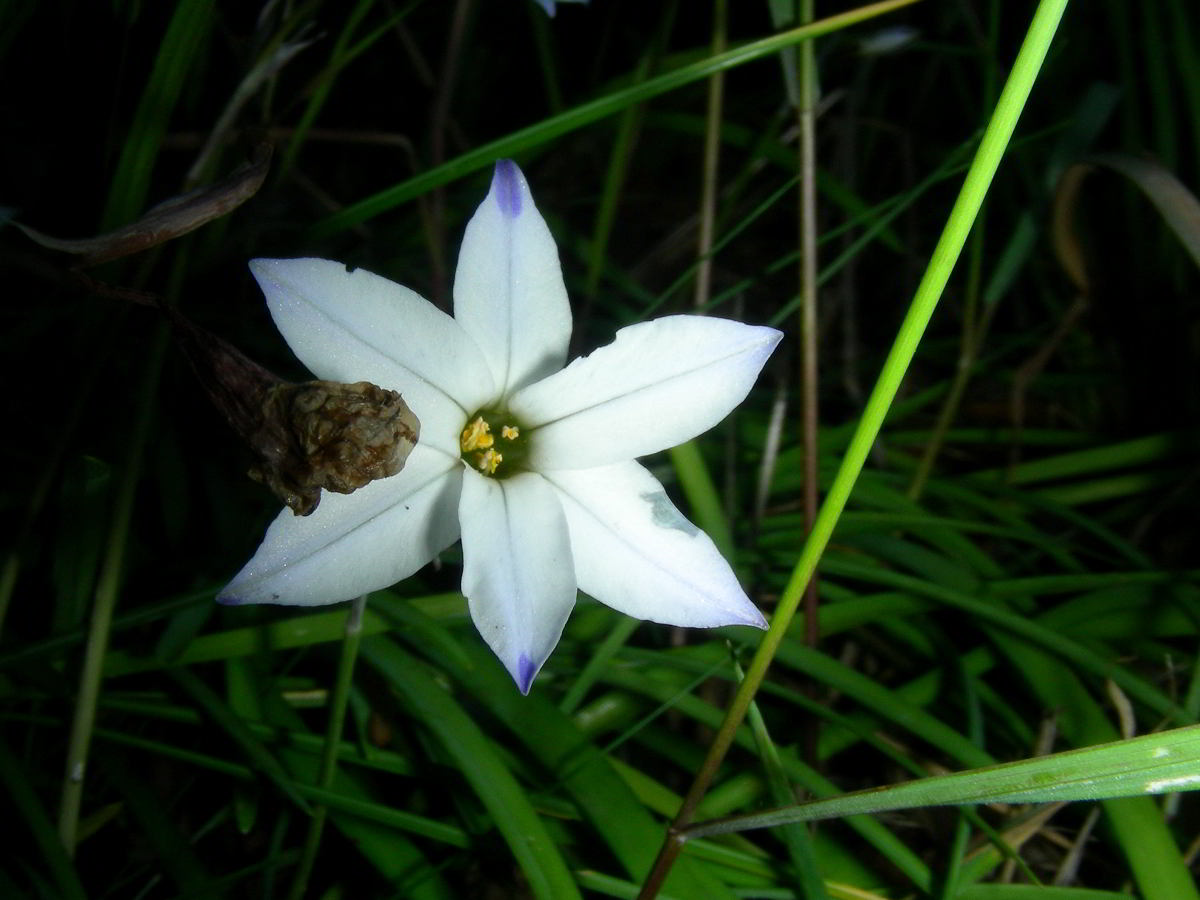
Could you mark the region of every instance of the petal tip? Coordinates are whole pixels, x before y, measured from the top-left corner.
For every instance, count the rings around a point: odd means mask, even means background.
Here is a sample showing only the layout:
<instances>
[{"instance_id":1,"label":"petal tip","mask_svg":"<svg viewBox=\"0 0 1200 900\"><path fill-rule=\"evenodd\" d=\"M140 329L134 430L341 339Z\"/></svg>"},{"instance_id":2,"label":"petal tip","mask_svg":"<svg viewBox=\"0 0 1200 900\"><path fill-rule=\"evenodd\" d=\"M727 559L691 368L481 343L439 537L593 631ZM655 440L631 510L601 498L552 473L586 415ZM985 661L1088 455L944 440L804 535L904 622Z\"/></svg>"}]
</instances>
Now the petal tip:
<instances>
[{"instance_id":1,"label":"petal tip","mask_svg":"<svg viewBox=\"0 0 1200 900\"><path fill-rule=\"evenodd\" d=\"M521 654L518 659L517 664L516 681L519 689L523 695L528 695L530 689L533 681L537 673L537 668L531 659L526 654Z\"/></svg>"},{"instance_id":2,"label":"petal tip","mask_svg":"<svg viewBox=\"0 0 1200 900\"><path fill-rule=\"evenodd\" d=\"M269 277L270 273L278 271L280 268L293 260L284 258L262 257L250 259L247 264L253 275L257 278Z\"/></svg>"},{"instance_id":3,"label":"petal tip","mask_svg":"<svg viewBox=\"0 0 1200 900\"><path fill-rule=\"evenodd\" d=\"M261 284L268 276L276 260L268 258L254 258L249 261L247 265L251 272L253 277Z\"/></svg>"},{"instance_id":4,"label":"petal tip","mask_svg":"<svg viewBox=\"0 0 1200 900\"><path fill-rule=\"evenodd\" d=\"M236 606L247 605L247 601L240 597L234 595L224 594L219 594L215 599L216 603L227 606Z\"/></svg>"},{"instance_id":5,"label":"petal tip","mask_svg":"<svg viewBox=\"0 0 1200 900\"><path fill-rule=\"evenodd\" d=\"M753 617L747 619L742 624L762 630L767 630L769 626L768 622L761 612L755 608Z\"/></svg>"},{"instance_id":6,"label":"petal tip","mask_svg":"<svg viewBox=\"0 0 1200 900\"><path fill-rule=\"evenodd\" d=\"M498 207L506 217L515 219L522 213L524 177L519 167L512 160L500 159L495 165L492 188Z\"/></svg>"}]
</instances>

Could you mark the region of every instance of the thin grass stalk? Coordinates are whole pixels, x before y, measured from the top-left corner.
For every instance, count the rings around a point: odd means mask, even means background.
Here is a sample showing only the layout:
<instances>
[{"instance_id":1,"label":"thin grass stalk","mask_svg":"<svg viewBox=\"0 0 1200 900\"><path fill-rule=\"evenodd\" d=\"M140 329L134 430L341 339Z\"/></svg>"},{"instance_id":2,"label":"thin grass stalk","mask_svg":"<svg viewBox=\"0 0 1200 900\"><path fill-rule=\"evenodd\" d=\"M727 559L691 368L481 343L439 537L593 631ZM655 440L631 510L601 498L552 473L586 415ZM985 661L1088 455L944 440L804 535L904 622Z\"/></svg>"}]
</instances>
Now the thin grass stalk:
<instances>
[{"instance_id":1,"label":"thin grass stalk","mask_svg":"<svg viewBox=\"0 0 1200 900\"><path fill-rule=\"evenodd\" d=\"M130 435L128 456L115 502L104 559L98 579L68 746L59 810L59 834L68 856L73 856L76 845L85 774L113 616L120 588L136 490L141 477L142 461L149 435L159 377L167 346L168 332L166 324L160 324L150 345L136 415Z\"/></svg>"},{"instance_id":2,"label":"thin grass stalk","mask_svg":"<svg viewBox=\"0 0 1200 900\"><path fill-rule=\"evenodd\" d=\"M1167 12L1172 38L1171 46L1177 71L1177 86L1184 99L1184 107L1188 112L1180 118L1191 125L1191 144L1196 157L1190 162L1200 170L1200 60L1198 56L1200 36L1191 28L1184 0L1167 0ZM1182 164L1185 171L1188 164Z\"/></svg>"},{"instance_id":3,"label":"thin grass stalk","mask_svg":"<svg viewBox=\"0 0 1200 900\"><path fill-rule=\"evenodd\" d=\"M735 67L772 54L784 48L914 4L921 0L879 0L850 11L825 18L807 27L798 28L739 46L722 53L659 75L640 84L599 97L472 149L400 183L347 206L313 225L307 233L307 240L318 241L342 232L439 186L491 166L497 158L514 155L530 147L543 145L554 138L569 133L631 106L705 78L714 72Z\"/></svg>"},{"instance_id":4,"label":"thin grass stalk","mask_svg":"<svg viewBox=\"0 0 1200 900\"><path fill-rule=\"evenodd\" d=\"M818 503L818 395L817 296L818 258L817 243L815 109L818 91L813 41L806 41L798 47L798 136L800 257L799 261L801 361L800 390L804 477L803 488L804 533L810 533L817 515ZM804 599L806 643L814 647L818 641L817 582L815 577L810 580ZM802 26L810 24L814 17L813 0L800 0L799 22ZM808 751L815 751L815 735L810 733Z\"/></svg>"},{"instance_id":5,"label":"thin grass stalk","mask_svg":"<svg viewBox=\"0 0 1200 900\"><path fill-rule=\"evenodd\" d=\"M277 177L284 175L291 170L312 129L313 124L334 86L337 73L349 63L357 54L351 50L351 42L358 28L373 4L375 0L360 0L352 10L331 48L327 64L311 88L307 102L277 165ZM389 19L389 24L401 15L397 14ZM283 41L287 37L281 32L278 39ZM361 51L364 42L360 41L358 47ZM377 29L376 36L382 32Z\"/></svg>"},{"instance_id":6,"label":"thin grass stalk","mask_svg":"<svg viewBox=\"0 0 1200 900\"><path fill-rule=\"evenodd\" d=\"M597 295L604 268L608 248L625 182L642 121L644 106L630 106L621 115L617 124L615 137L609 156L609 161L588 251L583 293L584 303L590 305ZM641 57L633 74L634 83L644 81L652 66L658 50L651 48Z\"/></svg>"},{"instance_id":7,"label":"thin grass stalk","mask_svg":"<svg viewBox=\"0 0 1200 900\"><path fill-rule=\"evenodd\" d=\"M6 555L3 567L0 571L0 633L3 633L3 626L20 569L21 556L19 550L13 549Z\"/></svg>"},{"instance_id":8,"label":"thin grass stalk","mask_svg":"<svg viewBox=\"0 0 1200 900\"><path fill-rule=\"evenodd\" d=\"M81 389L75 392L69 409L62 419L59 438L42 461L42 470L26 506L25 517L7 554L0 575L0 634L2 634L24 558L30 547L30 538L36 531L39 520L53 489L57 484L64 457L73 437L92 398L93 386L99 383L98 372L108 358L108 353L101 351L90 359L86 370L78 370ZM109 330L99 337L97 346L106 347L112 334L124 318L119 312L108 324Z\"/></svg>"},{"instance_id":9,"label":"thin grass stalk","mask_svg":"<svg viewBox=\"0 0 1200 900\"><path fill-rule=\"evenodd\" d=\"M441 72L436 83L437 87L430 123L430 154L432 167L437 168L444 164L446 149L446 136L450 114L450 105L461 61L471 7L471 0L457 0L454 6ZM448 269L445 252L446 217L445 212L446 201L444 189L440 185L428 197L428 239L430 267L431 299L437 307L444 310L450 308L447 296Z\"/></svg>"},{"instance_id":10,"label":"thin grass stalk","mask_svg":"<svg viewBox=\"0 0 1200 900\"><path fill-rule=\"evenodd\" d=\"M975 365L988 319L979 316L979 302L981 278L983 235L982 226L973 229L970 252L968 282L966 291L958 360L952 383L940 409L932 431L915 471L907 493L910 499L919 500L946 439L946 435L956 418Z\"/></svg>"},{"instance_id":11,"label":"thin grass stalk","mask_svg":"<svg viewBox=\"0 0 1200 900\"><path fill-rule=\"evenodd\" d=\"M721 136L721 124L723 113L724 73L718 70L708 79L705 138L703 153L697 252L697 265L693 299L695 310L705 310L711 296L712 257L715 227ZM727 0L714 0L711 54L716 56L726 49Z\"/></svg>"},{"instance_id":12,"label":"thin grass stalk","mask_svg":"<svg viewBox=\"0 0 1200 900\"><path fill-rule=\"evenodd\" d=\"M160 147L167 130L169 113L174 108L187 81L192 66L205 44L214 14L214 0L182 0L176 6L160 44L160 48L122 149L101 221L101 231L108 230L133 220L145 204Z\"/></svg>"},{"instance_id":13,"label":"thin grass stalk","mask_svg":"<svg viewBox=\"0 0 1200 900\"><path fill-rule=\"evenodd\" d=\"M795 882L798 889L798 896L807 900L828 900L828 894L818 866L812 840L805 824L798 823L782 828L780 836L788 850L788 855L796 872ZM794 805L798 798L780 758L778 748L771 737L765 721L756 703L752 702L748 708L747 717L768 782L773 802L778 806ZM745 676L741 667L735 663L735 675L739 680Z\"/></svg>"},{"instance_id":14,"label":"thin grass stalk","mask_svg":"<svg viewBox=\"0 0 1200 900\"><path fill-rule=\"evenodd\" d=\"M564 103L562 90L557 70L559 66L553 48L548 18L534 4L524 4L530 24L538 62L546 92L547 105L551 114L557 114L563 109Z\"/></svg>"},{"instance_id":15,"label":"thin grass stalk","mask_svg":"<svg viewBox=\"0 0 1200 900\"><path fill-rule=\"evenodd\" d=\"M989 311L980 312L980 305L985 224L980 220L972 230L966 291L958 361L950 389L940 409L930 438L919 461L907 494L914 501L921 497L937 459L945 443L946 435L956 418L972 374L991 319ZM994 98L998 81L996 42L999 26L1000 3L992 2L989 9L988 40L982 96L985 104L990 104Z\"/></svg>"},{"instance_id":16,"label":"thin grass stalk","mask_svg":"<svg viewBox=\"0 0 1200 900\"><path fill-rule=\"evenodd\" d=\"M582 295L583 303L581 317L588 315L597 296L604 273L608 250L630 165L641 130L645 111L645 104L635 104L624 110L618 120L590 240L585 254L586 268ZM662 57L677 14L678 2L667 3L659 22L657 33L640 58L630 77L634 85L643 83L657 67Z\"/></svg>"},{"instance_id":17,"label":"thin grass stalk","mask_svg":"<svg viewBox=\"0 0 1200 900\"><path fill-rule=\"evenodd\" d=\"M697 806L716 774L794 616L803 593L830 538L869 453L963 247L1027 101L1066 6L1067 0L1041 0L940 238L837 473L774 614L768 631L759 647L671 827L638 900L655 899L683 845L682 829L690 822Z\"/></svg>"},{"instance_id":18,"label":"thin grass stalk","mask_svg":"<svg viewBox=\"0 0 1200 900\"><path fill-rule=\"evenodd\" d=\"M1153 136L1155 156L1167 168L1173 170L1178 168L1180 143L1179 136L1180 117L1176 112L1177 74L1172 69L1170 54L1165 50L1171 45L1163 4L1138 4L1139 30L1144 39L1139 60L1138 82L1144 87L1150 111L1149 132ZM1145 145L1147 135L1140 135L1138 146Z\"/></svg>"},{"instance_id":19,"label":"thin grass stalk","mask_svg":"<svg viewBox=\"0 0 1200 900\"><path fill-rule=\"evenodd\" d=\"M321 790L330 790L336 773L338 750L341 742L353 675L363 631L363 619L366 603L366 594L352 600L346 620L344 633L320 763L317 785ZM302 900L307 890L309 880L319 849L328 810L326 803L319 803L314 806L300 860L289 893L290 900Z\"/></svg>"},{"instance_id":20,"label":"thin grass stalk","mask_svg":"<svg viewBox=\"0 0 1200 900\"><path fill-rule=\"evenodd\" d=\"M58 891L55 896L68 900L87 900L87 893L71 860L62 846L53 824L46 813L42 800L34 786L36 782L1 737L0 739L0 784L4 789L10 802L10 817L15 811L24 836L31 841L40 853L49 871L49 875ZM49 885L43 888L49 894Z\"/></svg>"},{"instance_id":21,"label":"thin grass stalk","mask_svg":"<svg viewBox=\"0 0 1200 900\"><path fill-rule=\"evenodd\" d=\"M724 72L716 71L708 80L704 143L702 160L700 200L693 304L696 311L703 315L711 300L711 277L715 238L724 88ZM714 539L723 554L731 560L734 555L732 531L726 514L702 459L694 443L671 451L690 502L698 490L702 489L706 503L695 502L695 506L708 510L702 518L722 527L713 530L719 536ZM727 0L714 0L711 45L712 56L719 55L726 48Z\"/></svg>"}]
</instances>

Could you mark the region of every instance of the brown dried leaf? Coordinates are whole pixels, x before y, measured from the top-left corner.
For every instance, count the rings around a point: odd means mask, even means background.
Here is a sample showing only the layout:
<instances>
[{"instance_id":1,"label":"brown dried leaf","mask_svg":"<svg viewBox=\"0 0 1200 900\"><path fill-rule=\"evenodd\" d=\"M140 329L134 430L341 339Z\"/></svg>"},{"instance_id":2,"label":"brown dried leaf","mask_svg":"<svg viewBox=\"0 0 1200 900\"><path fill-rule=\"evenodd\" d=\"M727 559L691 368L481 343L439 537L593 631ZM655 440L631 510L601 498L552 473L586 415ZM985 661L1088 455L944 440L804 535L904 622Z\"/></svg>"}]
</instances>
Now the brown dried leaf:
<instances>
[{"instance_id":1,"label":"brown dried leaf","mask_svg":"<svg viewBox=\"0 0 1200 900\"><path fill-rule=\"evenodd\" d=\"M1087 263L1078 234L1075 215L1085 178L1102 168L1110 170L1126 178L1139 189L1161 214L1164 222L1176 236L1196 265L1200 267L1200 200L1170 171L1158 162L1129 155L1112 153L1094 155L1069 167L1063 174L1055 193L1052 222L1052 238L1060 263L1080 293L1091 294Z\"/></svg>"},{"instance_id":2,"label":"brown dried leaf","mask_svg":"<svg viewBox=\"0 0 1200 900\"><path fill-rule=\"evenodd\" d=\"M237 208L259 190L267 174L272 151L270 144L262 143L255 149L253 159L236 170L223 181L170 199L148 211L137 221L97 237L73 240L56 238L19 223L12 223L34 241L48 248L80 256L77 266L86 267L109 261L142 251L187 233Z\"/></svg>"}]
</instances>

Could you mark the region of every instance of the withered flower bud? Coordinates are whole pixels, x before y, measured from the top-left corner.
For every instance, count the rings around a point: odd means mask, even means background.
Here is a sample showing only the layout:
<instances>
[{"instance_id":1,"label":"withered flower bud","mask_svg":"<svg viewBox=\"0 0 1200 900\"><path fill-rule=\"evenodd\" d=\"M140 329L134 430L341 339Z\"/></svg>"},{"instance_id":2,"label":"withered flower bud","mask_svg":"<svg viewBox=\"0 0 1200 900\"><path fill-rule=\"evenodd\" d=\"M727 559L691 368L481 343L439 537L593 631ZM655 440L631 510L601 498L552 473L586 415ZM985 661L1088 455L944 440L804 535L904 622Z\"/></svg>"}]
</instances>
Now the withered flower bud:
<instances>
[{"instance_id":1,"label":"withered flower bud","mask_svg":"<svg viewBox=\"0 0 1200 900\"><path fill-rule=\"evenodd\" d=\"M309 515L319 504L321 488L347 494L376 479L392 476L401 470L419 437L420 422L398 393L367 382L348 384L320 381L293 384L280 379L221 338L191 323L176 311L164 308L173 324L176 336L215 405L257 458L249 476L266 485L297 515Z\"/></svg>"},{"instance_id":2,"label":"withered flower bud","mask_svg":"<svg viewBox=\"0 0 1200 900\"><path fill-rule=\"evenodd\" d=\"M281 382L268 389L263 397L261 425L249 441L261 460L250 472L251 477L264 483L298 515L307 515L318 507L320 488L347 494L376 479L398 474L418 439L420 423L399 394L364 381L351 384L323 381L294 384Z\"/></svg>"},{"instance_id":3,"label":"withered flower bud","mask_svg":"<svg viewBox=\"0 0 1200 900\"><path fill-rule=\"evenodd\" d=\"M419 437L420 422L398 393L367 382L348 384L318 380L297 384L286 382L242 353L229 342L196 325L157 295L100 283L78 271L74 275L93 292L156 309L169 319L178 346L183 350L210 399L257 458L248 475L267 486L297 515L310 515L319 505L321 489L348 494L372 481L400 472Z\"/></svg>"}]
</instances>

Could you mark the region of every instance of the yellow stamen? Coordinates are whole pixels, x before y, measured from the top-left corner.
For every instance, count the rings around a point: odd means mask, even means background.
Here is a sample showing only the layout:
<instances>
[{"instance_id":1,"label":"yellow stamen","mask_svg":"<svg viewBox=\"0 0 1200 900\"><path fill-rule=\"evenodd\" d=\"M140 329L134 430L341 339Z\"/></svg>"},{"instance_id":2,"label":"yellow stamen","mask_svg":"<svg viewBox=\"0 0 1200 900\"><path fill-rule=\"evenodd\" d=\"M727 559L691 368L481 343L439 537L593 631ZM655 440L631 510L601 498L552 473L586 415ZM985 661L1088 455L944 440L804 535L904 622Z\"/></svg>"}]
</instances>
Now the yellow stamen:
<instances>
[{"instance_id":1,"label":"yellow stamen","mask_svg":"<svg viewBox=\"0 0 1200 900\"><path fill-rule=\"evenodd\" d=\"M463 430L460 441L462 451L467 452L478 449L485 449L491 447L494 442L494 438L490 433L490 425L480 416L475 419Z\"/></svg>"},{"instance_id":2,"label":"yellow stamen","mask_svg":"<svg viewBox=\"0 0 1200 900\"><path fill-rule=\"evenodd\" d=\"M501 437L508 440L516 440L519 436L519 427L508 425L503 425L501 431Z\"/></svg>"},{"instance_id":3,"label":"yellow stamen","mask_svg":"<svg viewBox=\"0 0 1200 900\"><path fill-rule=\"evenodd\" d=\"M478 467L480 471L486 474L492 475L503 461L503 455L493 449L489 449L478 455Z\"/></svg>"}]
</instances>

